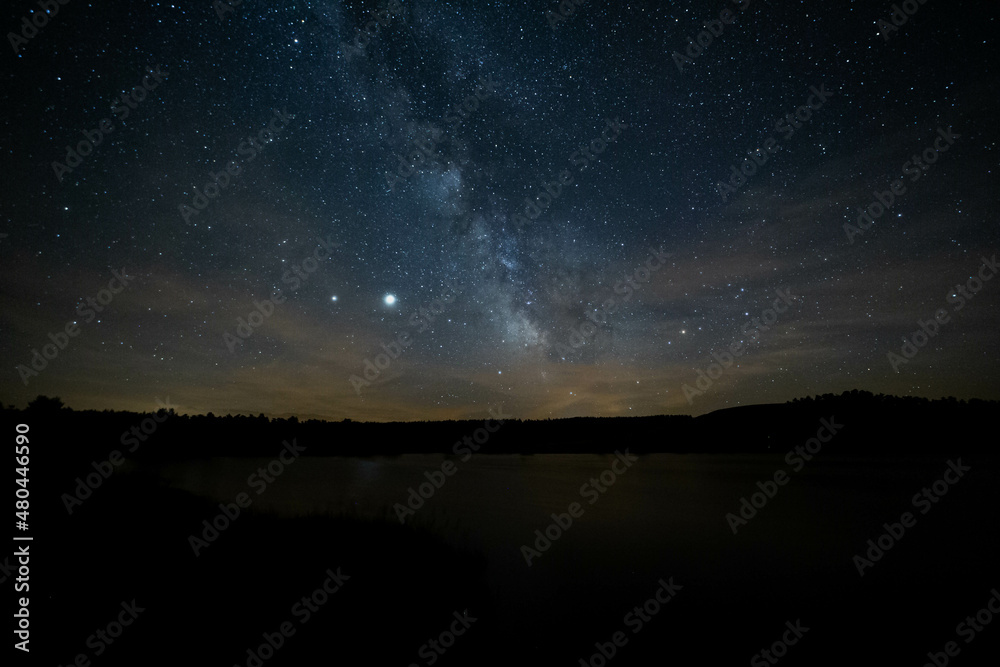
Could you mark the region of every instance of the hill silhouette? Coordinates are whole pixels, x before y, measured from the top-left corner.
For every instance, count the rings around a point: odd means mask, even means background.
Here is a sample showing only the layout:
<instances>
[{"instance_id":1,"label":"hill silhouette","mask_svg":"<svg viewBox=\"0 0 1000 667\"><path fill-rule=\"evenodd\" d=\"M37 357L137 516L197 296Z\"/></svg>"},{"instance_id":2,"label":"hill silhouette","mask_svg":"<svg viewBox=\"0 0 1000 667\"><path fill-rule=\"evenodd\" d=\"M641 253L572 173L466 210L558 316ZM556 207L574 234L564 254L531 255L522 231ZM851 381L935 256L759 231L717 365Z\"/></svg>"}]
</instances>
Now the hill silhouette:
<instances>
[{"instance_id":1,"label":"hill silhouette","mask_svg":"<svg viewBox=\"0 0 1000 667\"><path fill-rule=\"evenodd\" d=\"M836 432L834 450L846 456L948 454L960 441L963 453L991 454L994 448L984 440L964 438L958 435L988 431L1000 405L998 401L897 397L855 390L838 395L828 394L781 403L731 407L695 417L685 415L605 418L589 417L537 420L472 420L409 422L357 422L347 419L337 422L244 416L187 415L164 409L151 413L68 409L58 398L40 396L22 410L8 408L1 413L6 421L26 421L35 429L44 429L46 448L70 458L105 457L115 449L125 457L139 460L226 456L273 456L292 439L305 448L304 456L362 456L431 453L457 454L473 451L486 454L607 453L628 448L631 453L780 453L813 437L826 419L844 426Z\"/></svg>"},{"instance_id":2,"label":"hill silhouette","mask_svg":"<svg viewBox=\"0 0 1000 667\"><path fill-rule=\"evenodd\" d=\"M5 409L0 420L30 425L32 651L49 663L66 665L85 652L101 665L197 663L267 667L338 661L361 654L369 664L431 664L421 650L463 611L480 620L440 664L512 665L511 655L531 655L526 664L575 664L622 626L622 614L654 593L654 581L637 574L650 559L663 559L662 577L676 576L686 588L613 662L624 665L703 659L709 646L722 662L736 663L775 638L785 620L801 619L816 631L797 649L804 665L855 664L844 655L867 644L872 664L920 656L965 613L977 610L994 581L997 531L972 508L995 506L997 485L990 483L991 429L998 402L918 399L847 392L775 404L734 407L699 416L507 421L481 444L479 453L602 452L740 454L782 455L822 432L824 465L792 483L748 531L733 536L723 517L753 485L736 484L725 492L701 492L677 475L662 479L692 503L650 505L623 486L595 507L532 568L505 566L504 549L517 552L518 542L489 548L489 525L513 519L523 506L511 502L510 516L483 513L466 548L452 524L398 524L390 511L386 520L342 510L331 514L282 516L253 506L242 510L208 546L195 553L190 540L223 512L221 503L169 485L149 463L207 457L277 456L286 440L307 448L302 456L394 455L409 452L447 452L484 427L483 421L368 423L225 416L70 410L54 397L39 397L23 410ZM967 481L915 527L870 576L860 577L851 558L908 504L912 468L937 476L949 457L963 456L982 481ZM115 452L136 466L127 473L105 475L92 497L68 512L63 499ZM89 639L133 599L143 610L136 623L99 657ZM340 568L350 579L305 624L294 606ZM515 595L536 585L553 595L530 598L541 616L504 614ZM267 661L250 656L286 621L297 632ZM798 521L775 521L774 511L811 497ZM675 517L665 524L688 530L644 533L642 517ZM602 527L599 510L617 518L605 525L607 550L581 539ZM824 504L823 499L852 497L863 492L865 504ZM232 462L198 462L190 468L219 472ZM854 465L875 475L830 477ZM867 510L884 493L893 512ZM732 457L732 467L773 462ZM928 573L946 585L913 585ZM691 474L699 483L725 467ZM14 557L0 561L13 577ZM972 648L986 653L990 646L985 638ZM933 637L928 646L912 638Z\"/></svg>"}]
</instances>

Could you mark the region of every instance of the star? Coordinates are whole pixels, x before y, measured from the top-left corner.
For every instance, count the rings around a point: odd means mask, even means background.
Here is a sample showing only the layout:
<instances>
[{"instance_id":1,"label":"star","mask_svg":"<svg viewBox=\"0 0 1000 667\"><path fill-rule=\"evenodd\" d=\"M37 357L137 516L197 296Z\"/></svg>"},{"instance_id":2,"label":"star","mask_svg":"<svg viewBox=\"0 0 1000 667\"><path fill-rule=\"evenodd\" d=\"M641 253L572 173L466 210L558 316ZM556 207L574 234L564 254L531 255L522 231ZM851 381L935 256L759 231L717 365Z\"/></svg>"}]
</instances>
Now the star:
<instances>
[{"instance_id":1,"label":"star","mask_svg":"<svg viewBox=\"0 0 1000 667\"><path fill-rule=\"evenodd\" d=\"M332 0L316 3L218 3L194 16L169 3L150 3L146 55L135 53L135 36L115 30L114 3L92 3L95 40L79 40L60 15L47 27L15 25L12 45L25 68L4 80L19 137L4 150L21 169L8 170L0 260L33 273L3 286L5 336L19 369L0 378L0 398L23 405L43 390L61 394L68 405L91 402L96 383L108 383L107 408L132 408L167 376L199 411L302 414L304 396L316 397L322 417L388 420L469 414L488 390L509 391L517 415L588 416L705 412L719 407L843 391L863 372L866 391L988 398L999 392L1000 357L990 349L1000 312L989 306L997 279L974 301L953 292L993 258L995 208L986 193L998 181L990 106L969 91L989 89L1000 55L957 15L893 25L884 6L845 13L828 5L789 18L741 10L755 3L733 0L733 27L692 3L578 5L572 16L538 10L537 3L377 3L383 10ZM896 371L885 358L911 326L965 300L961 322L921 350L920 360ZM682 395L699 371L725 357L736 340L747 362L692 402ZM35 385L35 366L71 316L82 333ZM276 378L229 401L215 388L245 379L266 364ZM183 14L185 30L216 34L193 61L176 35ZM302 388L302 371L322 365L343 369L343 378ZM255 48L239 51L241 76L219 76L214 63L230 61L249 38ZM110 80L92 65L103 60L134 64ZM858 14L877 22L875 40L857 38ZM99 353L103 346L130 349L120 369ZM927 47L919 61L900 56L908 39ZM786 291L796 296L782 313L771 306ZM605 27L596 44L587 25ZM148 358L170 368L145 369ZM913 86L914 74L935 84Z\"/></svg>"}]
</instances>

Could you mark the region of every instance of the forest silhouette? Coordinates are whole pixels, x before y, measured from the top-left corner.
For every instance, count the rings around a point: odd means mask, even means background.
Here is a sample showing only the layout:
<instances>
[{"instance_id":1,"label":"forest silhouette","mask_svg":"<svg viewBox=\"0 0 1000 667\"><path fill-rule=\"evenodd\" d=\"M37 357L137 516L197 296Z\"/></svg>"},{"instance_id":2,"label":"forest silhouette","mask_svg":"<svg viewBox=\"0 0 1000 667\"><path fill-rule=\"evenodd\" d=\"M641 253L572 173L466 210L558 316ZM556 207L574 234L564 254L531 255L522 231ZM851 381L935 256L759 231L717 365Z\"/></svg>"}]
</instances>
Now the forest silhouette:
<instances>
[{"instance_id":1,"label":"forest silhouette","mask_svg":"<svg viewBox=\"0 0 1000 667\"><path fill-rule=\"evenodd\" d=\"M675 415L640 417L584 417L536 420L506 419L501 424L486 414L479 420L389 422L324 421L237 415L188 415L165 409L152 413L76 410L66 407L58 397L39 396L21 411L9 406L3 411L6 417L44 426L48 434L45 447L69 457L103 456L113 449L137 460L194 458L218 456L269 456L278 451L283 441L295 439L307 448L305 456L364 456L471 451L488 454L607 453L626 448L633 453L780 453L814 436L821 419L834 419L844 427L839 429L832 449L842 455L933 455L951 452L959 442L964 453L992 454L993 448L984 439L966 438L965 434L989 431L1000 402L974 399L901 397L856 390L799 399L782 404L746 405L719 410L699 416Z\"/></svg>"}]
</instances>

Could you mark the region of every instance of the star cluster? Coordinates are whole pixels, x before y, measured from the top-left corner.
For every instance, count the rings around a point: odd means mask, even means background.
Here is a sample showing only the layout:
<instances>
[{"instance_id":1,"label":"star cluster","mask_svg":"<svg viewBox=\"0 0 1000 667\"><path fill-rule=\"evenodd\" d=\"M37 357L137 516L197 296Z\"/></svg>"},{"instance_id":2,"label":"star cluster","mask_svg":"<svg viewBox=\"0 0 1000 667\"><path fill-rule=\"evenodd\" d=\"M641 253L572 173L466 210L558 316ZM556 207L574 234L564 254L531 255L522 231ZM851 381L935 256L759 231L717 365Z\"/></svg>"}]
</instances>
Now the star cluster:
<instances>
[{"instance_id":1,"label":"star cluster","mask_svg":"<svg viewBox=\"0 0 1000 667\"><path fill-rule=\"evenodd\" d=\"M561 21L557 1L221 2L202 1L67 3L29 38L14 39L4 58L4 174L2 257L3 401L22 404L39 394L58 395L75 408L150 409L166 395L184 411L384 420L477 417L494 404L521 418L688 413L857 388L906 395L997 398L998 282L986 281L956 310L948 300L997 252L997 61L995 7L927 3L894 31L891 2L584 2ZM952 319L902 364L888 360L942 307ZM4 25L18 36L31 6L11 12ZM115 270L129 277L124 289L101 301ZM790 295L785 312L766 315L781 289ZM744 346L729 365L720 361L735 343ZM949 131L953 143L926 154ZM887 204L895 180L907 186ZM711 25L729 7L733 21Z\"/></svg>"}]
</instances>

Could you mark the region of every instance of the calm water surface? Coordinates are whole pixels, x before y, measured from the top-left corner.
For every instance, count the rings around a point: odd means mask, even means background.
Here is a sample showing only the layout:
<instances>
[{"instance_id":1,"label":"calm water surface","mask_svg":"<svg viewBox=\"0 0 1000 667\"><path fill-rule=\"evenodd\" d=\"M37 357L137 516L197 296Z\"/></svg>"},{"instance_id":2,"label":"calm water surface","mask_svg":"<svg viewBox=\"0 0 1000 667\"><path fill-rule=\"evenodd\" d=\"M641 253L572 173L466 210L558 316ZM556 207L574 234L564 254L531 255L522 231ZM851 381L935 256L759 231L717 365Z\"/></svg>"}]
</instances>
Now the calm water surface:
<instances>
[{"instance_id":1,"label":"calm water surface","mask_svg":"<svg viewBox=\"0 0 1000 667\"><path fill-rule=\"evenodd\" d=\"M599 496L581 494L581 486L610 468L613 455L477 455L466 462L449 456L458 470L406 521L426 528L453 544L486 554L490 587L502 612L526 613L567 589L584 584L595 592L641 603L654 592L659 577L672 577L692 590L745 591L754 586L793 603L799 597L836 595L843 584L855 585L860 579L851 558L882 531L882 522L897 521L902 511L916 512L917 520L909 546L906 538L874 568L892 569L894 577L927 577L926 564L911 551L942 543L942 553L996 545L996 525L983 526L984 507L997 507L998 473L992 464L963 459L973 469L923 516L911 504L912 496L941 477L948 466L945 460L852 460L821 455L796 472L779 456L642 455ZM388 458L299 458L259 495L246 479L271 459L215 459L158 466L158 473L176 487L219 501L232 501L239 492L250 492L255 509L285 515L311 513L346 514L398 522L393 505L406 503L409 489L427 481L424 472L441 470L443 455L411 455ZM725 514L738 511L740 498L758 491L755 483L771 479L777 469L787 471L791 480L734 536ZM529 567L519 550L571 503L580 502L584 514Z\"/></svg>"}]
</instances>

